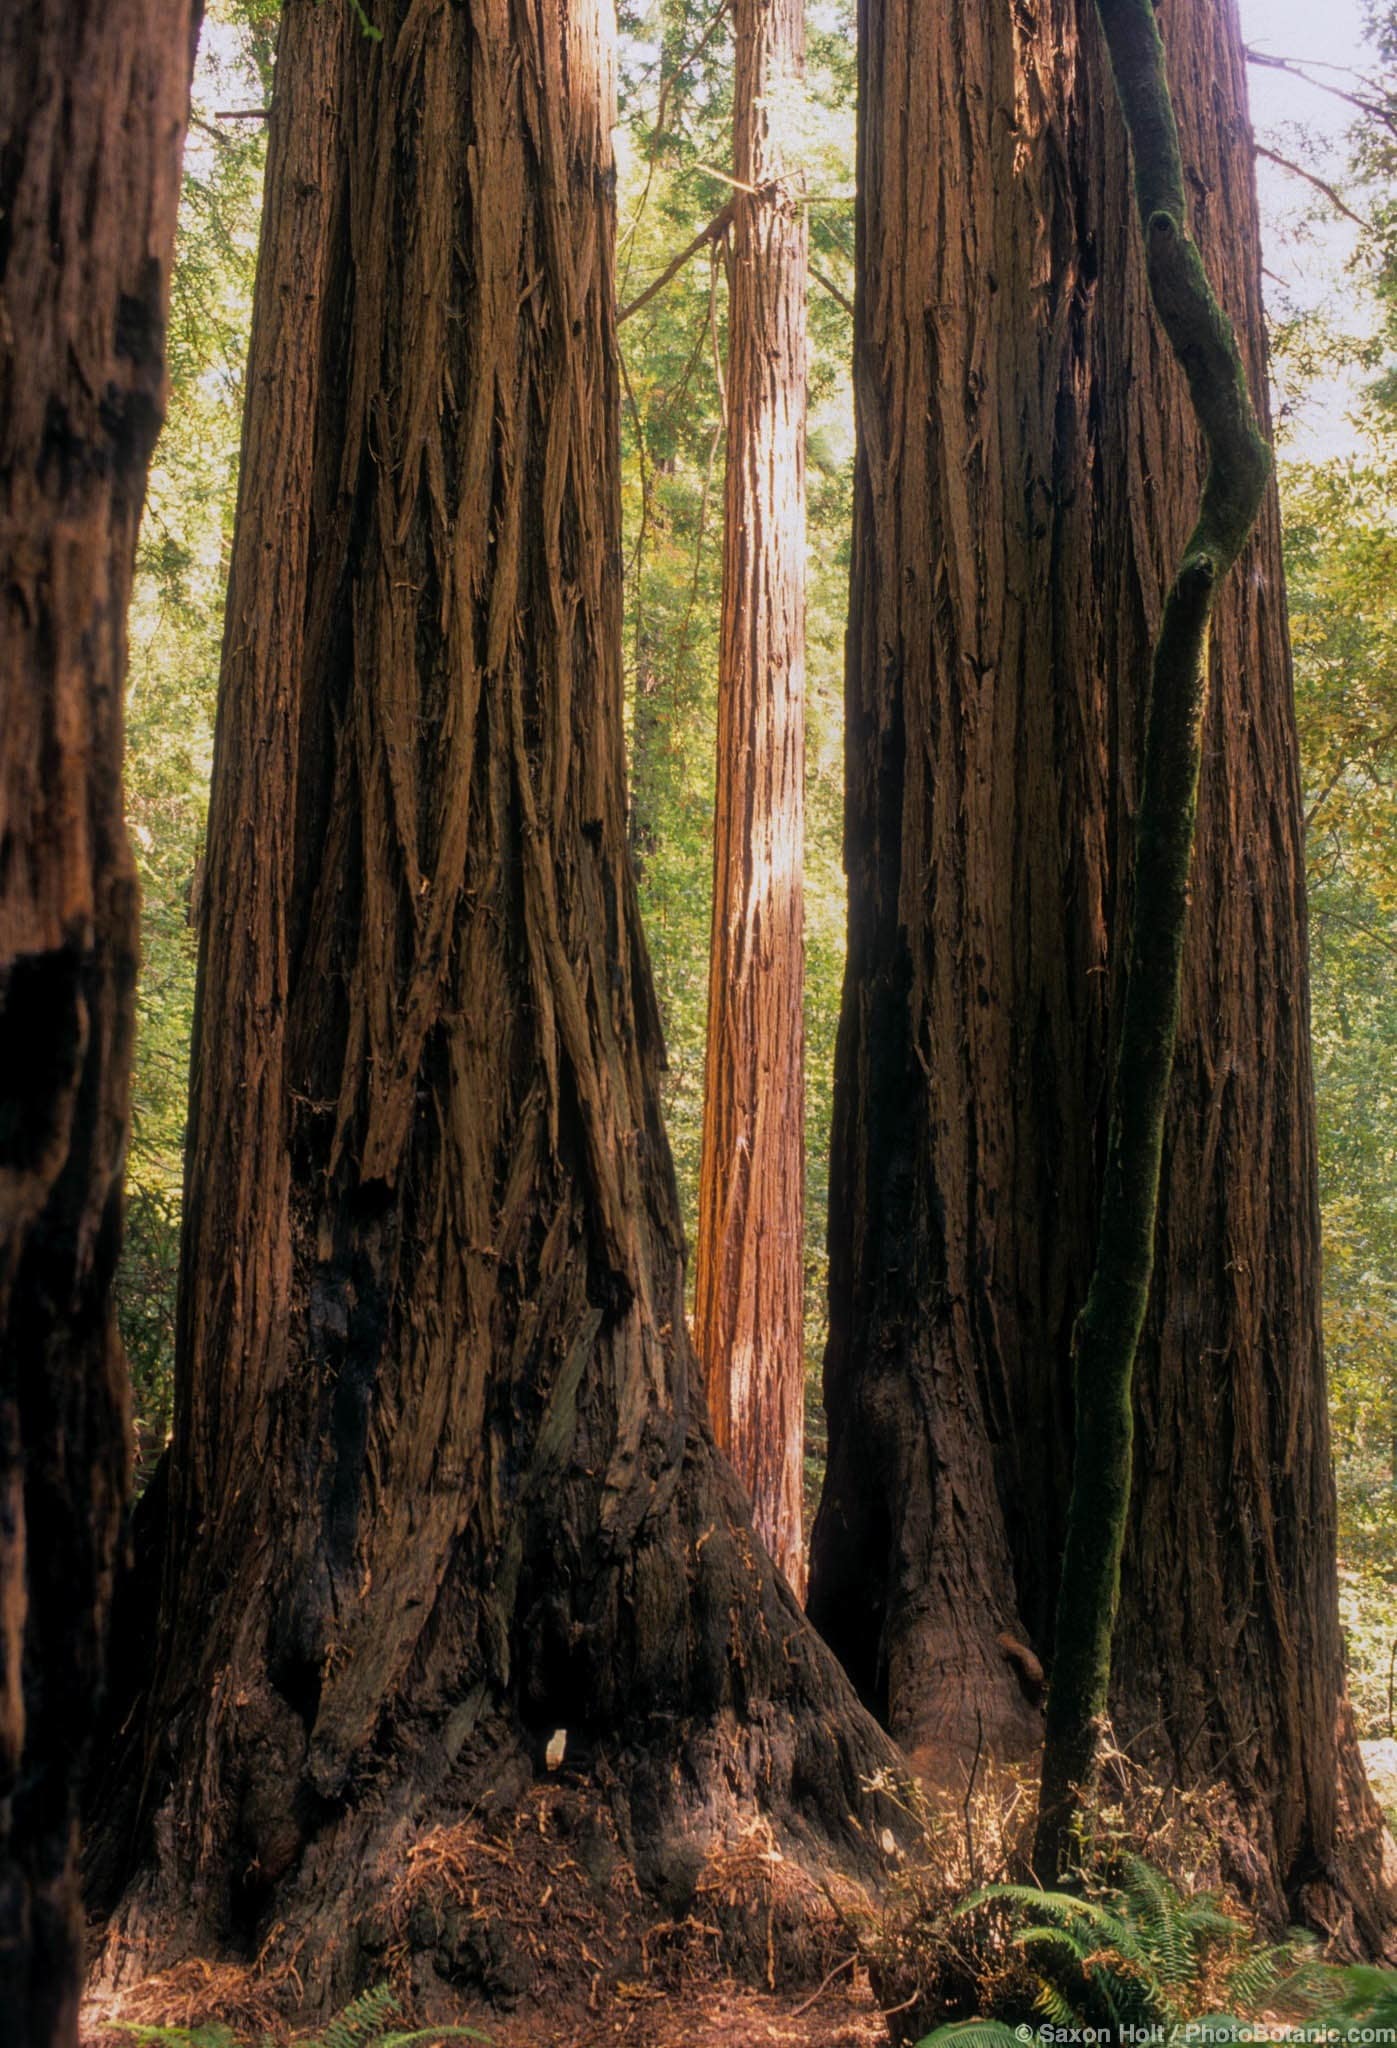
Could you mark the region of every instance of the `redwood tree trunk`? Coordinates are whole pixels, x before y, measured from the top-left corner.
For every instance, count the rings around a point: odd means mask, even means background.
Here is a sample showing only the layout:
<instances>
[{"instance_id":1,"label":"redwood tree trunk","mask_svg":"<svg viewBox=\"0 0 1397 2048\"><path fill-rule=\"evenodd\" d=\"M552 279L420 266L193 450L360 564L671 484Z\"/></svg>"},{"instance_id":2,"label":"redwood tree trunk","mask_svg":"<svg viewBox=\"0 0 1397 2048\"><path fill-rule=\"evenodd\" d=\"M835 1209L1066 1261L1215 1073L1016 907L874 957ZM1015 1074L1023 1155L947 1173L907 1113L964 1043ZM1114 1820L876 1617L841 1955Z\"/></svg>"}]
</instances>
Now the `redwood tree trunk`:
<instances>
[{"instance_id":1,"label":"redwood tree trunk","mask_svg":"<svg viewBox=\"0 0 1397 2048\"><path fill-rule=\"evenodd\" d=\"M867 1856L848 1816L867 1807L860 1777L891 1753L753 1541L739 1490L709 1438L684 1325L680 1219L658 1101L660 1039L626 841L620 646L619 423L612 288L612 57L601 0L408 0L378 9L383 41L364 38L347 9L291 0L283 16L217 739L193 1084L174 1433L157 1659L133 1718L140 1737L104 1797L98 1876L106 1900L126 1884L114 1973L195 1945L293 1957L310 1990L330 1994L382 1969L384 1905L425 1825L508 1803L559 1728L633 1829L638 1867L663 1887L722 1826L735 1795L756 1796L791 1836L816 1830L828 1855ZM473 1971L436 1926L412 1933L453 1974Z\"/></svg>"},{"instance_id":2,"label":"redwood tree trunk","mask_svg":"<svg viewBox=\"0 0 1397 2048\"><path fill-rule=\"evenodd\" d=\"M1027 1756L1041 1740L1036 1660L1048 1661L1072 1447L1069 1342L1095 1249L1104 1091L1120 972L1148 659L1163 594L1198 500L1198 442L1182 383L1152 322L1132 208L1129 155L1090 0L1053 0L1034 14L865 0L862 23L861 290L855 346L860 439L848 684L850 953L838 1053L831 1217L830 1468L813 1544L811 1607L867 1699L932 1771L986 1743ZM1348 1728L1336 1607L1334 1511L1319 1326L1318 1225L1307 1009L1301 818L1275 494L1216 614L1180 1041L1170 1098L1154 1292L1137 1369L1135 1480L1116 1645L1115 1731L1167 1775L1228 1788L1230 1866L1260 1902L1376 1944L1389 1913L1381 1832ZM1240 40L1231 0L1172 0L1162 15L1197 240L1241 339L1254 391L1265 391L1257 232Z\"/></svg>"},{"instance_id":3,"label":"redwood tree trunk","mask_svg":"<svg viewBox=\"0 0 1397 2048\"><path fill-rule=\"evenodd\" d=\"M139 895L125 830L122 785L125 618L148 464L164 405L164 335L195 22L190 5L143 0L11 0L0 16L0 2003L6 2041L25 2048L75 2042L81 1955L75 1794L103 1676L105 1623L130 1459L126 1381L110 1293L120 1241Z\"/></svg>"},{"instance_id":4,"label":"redwood tree trunk","mask_svg":"<svg viewBox=\"0 0 1397 2048\"><path fill-rule=\"evenodd\" d=\"M803 1341L803 886L806 222L783 129L804 72L804 0L738 0L736 13L734 254L730 303L724 561L719 681L714 884L696 1275L695 1343L706 1372L715 1436L750 1492L757 1531L798 1594L806 1578L802 1523L804 1372Z\"/></svg>"}]
</instances>

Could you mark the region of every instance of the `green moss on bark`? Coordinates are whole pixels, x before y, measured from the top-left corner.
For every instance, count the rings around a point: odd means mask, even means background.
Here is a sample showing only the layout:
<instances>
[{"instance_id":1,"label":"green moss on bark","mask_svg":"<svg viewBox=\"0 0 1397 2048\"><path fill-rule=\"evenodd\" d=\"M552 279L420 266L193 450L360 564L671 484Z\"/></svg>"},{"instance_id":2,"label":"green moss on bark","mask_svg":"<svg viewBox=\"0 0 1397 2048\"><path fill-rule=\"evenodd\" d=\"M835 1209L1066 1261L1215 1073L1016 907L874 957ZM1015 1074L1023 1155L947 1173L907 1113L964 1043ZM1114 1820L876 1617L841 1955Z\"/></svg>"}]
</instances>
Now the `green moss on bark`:
<instances>
[{"instance_id":1,"label":"green moss on bark","mask_svg":"<svg viewBox=\"0 0 1397 2048\"><path fill-rule=\"evenodd\" d=\"M1058 1878L1068 1857L1082 1790L1091 1780L1108 1701L1112 1637L1131 1480L1133 1368L1151 1283L1166 1099L1178 1028L1181 974L1201 751L1208 624L1217 588L1244 546L1261 504L1271 458L1252 406L1236 338L1189 233L1178 136L1162 45L1151 0L1097 0L1135 160L1135 182L1153 304L1185 377L1210 460L1198 518L1168 598L1153 657L1123 1015L1111 1096L1107 1159L1095 1269L1074 1336L1076 1431L1073 1480L1059 1597L1034 1862L1045 1882Z\"/></svg>"}]
</instances>

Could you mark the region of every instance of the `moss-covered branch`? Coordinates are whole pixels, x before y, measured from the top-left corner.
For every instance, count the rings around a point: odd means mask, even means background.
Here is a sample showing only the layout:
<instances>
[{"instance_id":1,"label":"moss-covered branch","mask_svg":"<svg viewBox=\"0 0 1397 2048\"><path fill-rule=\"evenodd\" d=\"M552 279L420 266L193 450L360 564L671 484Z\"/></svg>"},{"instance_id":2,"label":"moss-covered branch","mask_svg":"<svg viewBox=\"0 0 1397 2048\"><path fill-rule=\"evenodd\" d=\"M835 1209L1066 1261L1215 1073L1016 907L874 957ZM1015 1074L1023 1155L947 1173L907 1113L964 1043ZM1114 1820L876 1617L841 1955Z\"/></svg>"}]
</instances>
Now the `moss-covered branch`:
<instances>
[{"instance_id":1,"label":"moss-covered branch","mask_svg":"<svg viewBox=\"0 0 1397 2048\"><path fill-rule=\"evenodd\" d=\"M1131 1478L1133 1369L1151 1281L1166 1099L1177 1035L1181 971L1201 750L1208 623L1217 589L1247 540L1262 500L1270 463L1233 330L1211 289L1198 249L1189 235L1179 143L1163 50L1151 0L1097 0L1134 154L1136 187L1153 304L1185 377L1210 458L1200 512L1169 595L1153 658L1123 1017L1112 1087L1107 1160L1095 1270L1074 1335L1076 1450L1056 1626L1035 1859L1040 1878L1055 1879L1066 1862L1081 1792L1092 1776L1108 1703L1111 1647Z\"/></svg>"}]
</instances>

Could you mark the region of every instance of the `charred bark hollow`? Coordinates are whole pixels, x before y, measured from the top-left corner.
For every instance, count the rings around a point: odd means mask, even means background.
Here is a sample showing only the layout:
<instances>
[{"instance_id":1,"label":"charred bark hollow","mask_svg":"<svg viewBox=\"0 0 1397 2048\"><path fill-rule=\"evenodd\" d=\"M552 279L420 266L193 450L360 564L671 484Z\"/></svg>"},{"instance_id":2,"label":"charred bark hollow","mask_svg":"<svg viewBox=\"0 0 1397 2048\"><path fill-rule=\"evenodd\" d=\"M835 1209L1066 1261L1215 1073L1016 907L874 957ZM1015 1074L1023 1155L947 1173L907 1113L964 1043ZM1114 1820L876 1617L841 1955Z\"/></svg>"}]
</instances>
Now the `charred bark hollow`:
<instances>
[{"instance_id":1,"label":"charred bark hollow","mask_svg":"<svg viewBox=\"0 0 1397 2048\"><path fill-rule=\"evenodd\" d=\"M124 1887L113 1970L206 1946L292 1956L311 1987L339 1990L370 1969L365 1932L426 1817L469 1811L560 1729L631 1813L638 1863L660 1882L745 1797L830 1858L870 1861L861 1778L892 1755L755 1542L736 1481L713 1449L683 1319L681 1223L658 1099L660 1036L626 844L620 645L619 424L613 301L612 53L599 0L421 0L380 11L381 43L358 34L348 10L293 0L283 15L217 738L193 1078L176 1399L158 1650L129 1751L102 1796L96 1876L107 1901Z\"/></svg>"},{"instance_id":2,"label":"charred bark hollow","mask_svg":"<svg viewBox=\"0 0 1397 2048\"><path fill-rule=\"evenodd\" d=\"M1120 988L1149 648L1196 503L1202 460L1184 386L1152 324L1123 132L1092 6L1057 0L1036 14L864 0L856 394L860 425L847 705L850 950L837 1059L831 1210L830 1466L812 1548L811 1609L868 1700L931 1769L986 1743L1031 1755L1042 1737L1034 1670L1049 1661L1071 1456L1070 1338L1095 1249L1111 1032ZM1215 615L1179 1045L1167 1112L1155 1282L1137 1366L1134 1478L1111 1694L1116 1733L1168 1777L1224 1785L1235 1809L1230 1865L1258 1902L1375 1946L1389 1915L1382 1829L1348 1727L1336 1607L1334 1510L1319 1326L1318 1238L1299 791L1275 493ZM1239 337L1253 391L1265 391L1255 210L1240 41L1230 0L1171 0L1162 16L1194 231Z\"/></svg>"},{"instance_id":3,"label":"charred bark hollow","mask_svg":"<svg viewBox=\"0 0 1397 2048\"><path fill-rule=\"evenodd\" d=\"M694 1342L705 1369L715 1436L750 1491L758 1533L796 1591L803 1594L804 1272L803 780L804 776L806 221L781 125L804 70L804 0L739 0L735 28L733 261L727 389L727 450L712 929L695 1297Z\"/></svg>"},{"instance_id":4,"label":"charred bark hollow","mask_svg":"<svg viewBox=\"0 0 1397 2048\"><path fill-rule=\"evenodd\" d=\"M119 1244L137 943L138 888L125 830L121 781L125 621L147 465L164 406L164 335L192 51L191 7L148 0L14 0L0 14L0 2011L14 2048L75 2041L82 1938L76 1866L76 1785L102 1680L104 1630L129 1461L126 1383L110 1293Z\"/></svg>"}]
</instances>

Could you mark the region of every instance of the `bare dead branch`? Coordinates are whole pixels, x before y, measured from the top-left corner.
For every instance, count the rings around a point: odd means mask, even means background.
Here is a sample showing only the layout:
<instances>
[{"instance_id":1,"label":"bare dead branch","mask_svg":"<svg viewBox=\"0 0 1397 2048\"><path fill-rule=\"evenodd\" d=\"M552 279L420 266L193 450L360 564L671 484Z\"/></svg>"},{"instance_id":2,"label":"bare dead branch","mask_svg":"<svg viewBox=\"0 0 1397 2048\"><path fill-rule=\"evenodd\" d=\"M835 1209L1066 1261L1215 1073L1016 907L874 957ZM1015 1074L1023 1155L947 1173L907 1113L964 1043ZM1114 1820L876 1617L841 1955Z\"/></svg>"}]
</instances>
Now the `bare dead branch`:
<instances>
[{"instance_id":1,"label":"bare dead branch","mask_svg":"<svg viewBox=\"0 0 1397 2048\"><path fill-rule=\"evenodd\" d=\"M691 241L642 292L619 311L616 318L619 326L649 303L702 248L718 240L726 231L732 220L733 208L730 201Z\"/></svg>"},{"instance_id":2,"label":"bare dead branch","mask_svg":"<svg viewBox=\"0 0 1397 2048\"><path fill-rule=\"evenodd\" d=\"M1366 232L1371 232L1370 223L1349 206L1333 185L1298 163L1259 143L1253 143L1255 155L1268 161L1310 184L1323 195L1338 213Z\"/></svg>"},{"instance_id":3,"label":"bare dead branch","mask_svg":"<svg viewBox=\"0 0 1397 2048\"><path fill-rule=\"evenodd\" d=\"M1397 130L1397 120L1389 103L1380 93L1376 83L1342 67L1330 66L1316 60L1299 61L1267 54L1248 47L1244 53L1248 63L1258 67L1271 69L1293 76L1379 120L1390 129ZM1332 70L1351 77L1358 77L1370 90L1372 97L1349 90L1312 75L1315 70Z\"/></svg>"},{"instance_id":4,"label":"bare dead branch","mask_svg":"<svg viewBox=\"0 0 1397 2048\"><path fill-rule=\"evenodd\" d=\"M853 302L820 270L812 263L808 263L809 274L836 302L852 319L854 313Z\"/></svg>"}]
</instances>

